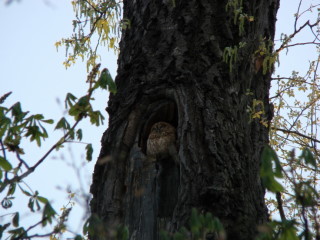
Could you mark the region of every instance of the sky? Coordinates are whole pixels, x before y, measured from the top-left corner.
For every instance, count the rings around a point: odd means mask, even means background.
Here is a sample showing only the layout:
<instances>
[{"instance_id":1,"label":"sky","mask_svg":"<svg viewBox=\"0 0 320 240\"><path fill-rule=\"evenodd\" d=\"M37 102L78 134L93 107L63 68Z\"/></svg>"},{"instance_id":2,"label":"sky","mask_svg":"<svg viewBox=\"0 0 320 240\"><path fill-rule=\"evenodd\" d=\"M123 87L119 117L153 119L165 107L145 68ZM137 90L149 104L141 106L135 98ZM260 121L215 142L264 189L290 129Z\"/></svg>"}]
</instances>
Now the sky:
<instances>
[{"instance_id":1,"label":"sky","mask_svg":"<svg viewBox=\"0 0 320 240\"><path fill-rule=\"evenodd\" d=\"M85 82L87 74L85 63L80 62L66 70L62 63L65 59L65 50L61 47L57 53L54 43L62 38L69 37L72 33L72 21L74 17L72 7L69 1L45 1L37 0L24 1L6 6L2 1L0 5L0 29L1 33L0 46L1 57L0 62L0 96L10 91L14 92L4 104L8 107L19 101L22 105L22 109L33 114L41 113L48 119L54 119L56 123L64 114L64 100L66 93L70 92L79 97L85 95L86 86ZM93 159L92 163L86 164L84 158L84 144L68 144L63 151L55 152L25 181L34 190L38 190L40 195L48 198L58 212L68 201L67 188L78 193L81 187L85 193L89 193L94 164L100 150L100 140L107 127L108 117L104 109L107 107L108 91L98 90L93 105L96 110L100 110L105 118L104 125L98 127L90 125L88 118L80 124L84 134L84 142L93 144L94 148ZM54 131L50 126L48 131L50 138L39 148L34 144L26 144L25 154L24 158L28 163L35 162L62 136L62 132ZM102 67L107 67L114 78L116 74L116 56L105 49L100 49L103 56ZM73 225L75 231L79 230L82 214L82 206L76 204L75 210L71 212L70 219L78 223ZM18 198L13 205L20 209L27 209L27 199ZM25 220L27 226L34 222L28 213L21 216L21 221ZM14 212L15 208L9 210L5 213ZM1 201L5 194L0 194ZM2 208L0 214L0 225L1 223ZM79 171L80 179L76 176ZM57 98L61 102L58 105ZM75 169L72 165L78 166Z\"/></svg>"},{"instance_id":2,"label":"sky","mask_svg":"<svg viewBox=\"0 0 320 240\"><path fill-rule=\"evenodd\" d=\"M86 87L85 81L87 75L85 63L80 62L66 70L62 63L65 58L65 51L61 47L58 53L53 43L72 34L72 21L74 17L72 7L69 1L22 0L7 6L1 0L0 7L0 29L1 33L0 44L0 96L10 91L14 92L4 104L10 106L17 102L21 102L24 111L29 111L34 114L41 113L47 118L53 119L57 122L64 114L63 103L66 93L70 92L79 97L84 95ZM67 189L80 193L79 189L83 188L84 192L89 193L94 164L100 149L100 141L102 134L107 128L108 118L107 114L104 110L107 105L108 91L99 91L95 98L94 107L102 112L105 118L104 125L99 127L91 126L88 120L80 125L84 131L84 142L92 143L94 147L93 162L84 165L84 144L76 144L68 145L63 152L56 152L45 161L26 181L28 185L50 200L57 211L68 202ZM277 70L278 74L289 75L293 70L306 71L309 65L300 63L314 58L316 54L314 48L304 47L298 47L287 55L283 52L281 56L281 63ZM293 15L297 8L298 0L282 0L278 16L276 40L282 31L290 35L293 29L292 23ZM36 147L35 144L26 144L25 159L29 162L36 162L61 136L61 132L53 131L52 126L48 132L51 138L45 142L41 148ZM117 65L116 61L117 57L112 53L108 53L106 48L101 48L100 53L102 57L102 67L107 67L110 71L115 78ZM73 231L79 231L83 213L82 207L77 204L69 219L74 219L72 226ZM13 212L17 209L26 209L27 201L20 198L14 202L14 207L6 212ZM21 220L28 225L34 223L29 214L24 214ZM310 3L319 4L319 0L303 0L303 6L307 7ZM297 37L298 42L308 37L308 32L303 32ZM0 214L0 224L4 223L1 221L2 208ZM76 165L77 172L72 165ZM0 200L4 195L0 193ZM80 177L76 177L78 172Z\"/></svg>"}]
</instances>

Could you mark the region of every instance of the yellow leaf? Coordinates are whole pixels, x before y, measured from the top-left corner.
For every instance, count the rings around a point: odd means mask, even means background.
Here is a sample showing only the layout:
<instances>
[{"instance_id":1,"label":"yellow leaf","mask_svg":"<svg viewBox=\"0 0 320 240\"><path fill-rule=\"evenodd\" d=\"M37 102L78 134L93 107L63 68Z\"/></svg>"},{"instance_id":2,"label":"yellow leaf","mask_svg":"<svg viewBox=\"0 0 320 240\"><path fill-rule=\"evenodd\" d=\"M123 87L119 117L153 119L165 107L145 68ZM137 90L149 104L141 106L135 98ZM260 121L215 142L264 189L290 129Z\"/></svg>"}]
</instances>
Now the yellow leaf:
<instances>
[{"instance_id":1,"label":"yellow leaf","mask_svg":"<svg viewBox=\"0 0 320 240\"><path fill-rule=\"evenodd\" d=\"M115 40L115 39L113 36L110 40L109 48L110 47L112 50L114 48Z\"/></svg>"},{"instance_id":2,"label":"yellow leaf","mask_svg":"<svg viewBox=\"0 0 320 240\"><path fill-rule=\"evenodd\" d=\"M62 44L61 41L59 41L55 43L55 46L58 52L58 46L59 48Z\"/></svg>"},{"instance_id":3,"label":"yellow leaf","mask_svg":"<svg viewBox=\"0 0 320 240\"><path fill-rule=\"evenodd\" d=\"M248 18L249 22L253 22L254 20L254 16L249 16Z\"/></svg>"},{"instance_id":4,"label":"yellow leaf","mask_svg":"<svg viewBox=\"0 0 320 240\"><path fill-rule=\"evenodd\" d=\"M264 120L260 121L260 123L266 127L268 127L268 122Z\"/></svg>"},{"instance_id":5,"label":"yellow leaf","mask_svg":"<svg viewBox=\"0 0 320 240\"><path fill-rule=\"evenodd\" d=\"M259 118L260 118L263 113L263 111L258 111L260 112L257 112L252 115L252 119Z\"/></svg>"}]
</instances>

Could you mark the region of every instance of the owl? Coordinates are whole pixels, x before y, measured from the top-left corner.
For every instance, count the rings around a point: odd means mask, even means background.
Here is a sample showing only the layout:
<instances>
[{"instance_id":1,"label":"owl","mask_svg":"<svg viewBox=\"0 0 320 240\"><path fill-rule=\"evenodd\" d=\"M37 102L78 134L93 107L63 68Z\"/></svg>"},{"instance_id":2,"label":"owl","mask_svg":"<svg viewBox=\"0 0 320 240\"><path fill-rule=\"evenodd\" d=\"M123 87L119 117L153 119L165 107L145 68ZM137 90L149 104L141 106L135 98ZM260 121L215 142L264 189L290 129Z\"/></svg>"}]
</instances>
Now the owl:
<instances>
[{"instance_id":1,"label":"owl","mask_svg":"<svg viewBox=\"0 0 320 240\"><path fill-rule=\"evenodd\" d=\"M165 158L169 156L173 156L172 155L174 151L176 155L176 138L175 134L176 129L171 124L164 122L156 122L151 128L151 130L147 140L147 155L153 158ZM172 158L175 160L175 157Z\"/></svg>"}]
</instances>

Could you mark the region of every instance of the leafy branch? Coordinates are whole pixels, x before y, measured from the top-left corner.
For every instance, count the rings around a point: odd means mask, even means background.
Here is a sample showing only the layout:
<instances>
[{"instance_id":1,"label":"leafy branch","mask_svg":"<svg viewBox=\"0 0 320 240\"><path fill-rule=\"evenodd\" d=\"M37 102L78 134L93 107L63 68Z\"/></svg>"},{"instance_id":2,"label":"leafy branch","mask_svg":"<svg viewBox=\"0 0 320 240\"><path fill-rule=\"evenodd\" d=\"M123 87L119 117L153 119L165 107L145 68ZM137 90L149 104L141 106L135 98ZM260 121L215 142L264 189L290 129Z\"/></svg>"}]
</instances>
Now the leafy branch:
<instances>
[{"instance_id":1,"label":"leafy branch","mask_svg":"<svg viewBox=\"0 0 320 240\"><path fill-rule=\"evenodd\" d=\"M99 45L103 45L117 52L118 50L117 44L120 37L120 30L130 26L130 21L125 19L121 20L121 5L119 0L112 0L108 1L96 0L92 1L86 0L73 0L72 3L75 14L76 20L73 20L73 30L74 34L68 38L64 38L54 44L58 48L63 45L66 47L66 60L64 64L66 68L70 67L73 62L74 64L79 57L83 60L87 58L87 70L95 65L97 60L100 56L97 55L97 50ZM92 41L97 42L92 45ZM89 30L87 31L88 27L87 26L89 23ZM68 51L71 47L71 53Z\"/></svg>"},{"instance_id":2,"label":"leafy branch","mask_svg":"<svg viewBox=\"0 0 320 240\"><path fill-rule=\"evenodd\" d=\"M65 105L68 110L69 115L73 117L75 121L72 125L63 117L56 124L55 130L60 129L64 131L63 136L54 144L49 149L42 157L31 166L22 157L24 150L21 146L21 139L28 138L41 146L41 140L49 137L42 123L53 124L53 120L47 120L40 114L28 116L28 112L23 112L20 103L16 103L12 107L8 108L0 106L0 145L1 149L0 158L0 192L9 189L1 204L3 208L9 208L13 206L12 202L17 185L22 193L29 198L28 206L33 213L36 205L37 210L40 210L40 203L44 204L43 215L42 220L26 229L19 227L19 213L13 214L12 225L19 228L7 231L14 238L23 238L27 236L27 232L42 224L42 226L52 222L52 219L56 214L46 198L39 196L38 192L28 191L22 188L21 183L42 164L55 149L58 150L62 147L64 143L70 142L76 138L80 141L82 140L82 130L77 128L78 124L86 118L89 118L91 123L98 126L103 122L104 118L100 111L94 111L91 104L93 92L97 89L107 89L114 94L116 93L116 86L107 68L102 70L99 79L97 76L101 64L96 64L87 77L88 89L86 95L77 99L73 94L68 93L65 100ZM44 234L37 234L27 237L44 237L51 236L55 233L61 233L61 230L70 210L66 209L62 216L64 216L60 225L50 233ZM8 156L7 151L15 153L18 163L13 169L12 164L7 158ZM86 144L86 158L88 161L92 160L92 155L93 151L92 144ZM3 232L10 224L8 225L0 226L0 237ZM4 103L10 92L0 98L1 102ZM6 116L11 112L12 118ZM13 175L10 179L9 174Z\"/></svg>"},{"instance_id":3,"label":"leafy branch","mask_svg":"<svg viewBox=\"0 0 320 240\"><path fill-rule=\"evenodd\" d=\"M319 16L318 18L314 23L310 23L310 20L308 20L302 25L298 28L297 27L297 23L300 16L308 10L305 11L301 14L299 14L299 10L301 5L302 0L300 0L300 1L298 9L298 13L296 15L294 27L294 32L288 36L284 35L283 42L277 50L274 51L277 53L287 48L300 45L313 44L319 45L320 43L316 41L320 41L319 36L319 32L317 33L314 32L313 28L318 26L319 22L320 24L320 20ZM307 42L303 43L298 43L289 45L288 43L300 32L307 27L310 29L314 36L314 40L312 41ZM309 11L313 8L320 5L319 3L318 5L312 6L309 9Z\"/></svg>"}]
</instances>

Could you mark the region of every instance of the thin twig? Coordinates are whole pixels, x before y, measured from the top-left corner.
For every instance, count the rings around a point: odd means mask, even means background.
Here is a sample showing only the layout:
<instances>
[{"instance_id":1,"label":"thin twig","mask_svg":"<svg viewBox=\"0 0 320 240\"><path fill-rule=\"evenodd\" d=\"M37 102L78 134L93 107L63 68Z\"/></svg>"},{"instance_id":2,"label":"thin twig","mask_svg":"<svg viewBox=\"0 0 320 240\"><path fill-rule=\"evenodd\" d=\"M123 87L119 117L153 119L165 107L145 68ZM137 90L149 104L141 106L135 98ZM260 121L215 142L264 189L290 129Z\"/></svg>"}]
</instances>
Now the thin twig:
<instances>
[{"instance_id":1,"label":"thin twig","mask_svg":"<svg viewBox=\"0 0 320 240\"><path fill-rule=\"evenodd\" d=\"M315 40L311 42L298 43L287 45L284 47L287 48L296 46L305 45L310 45L311 44L316 45L320 45L320 43L316 43Z\"/></svg>"},{"instance_id":2,"label":"thin twig","mask_svg":"<svg viewBox=\"0 0 320 240\"><path fill-rule=\"evenodd\" d=\"M295 19L294 28L295 32L297 28L296 28L298 20L300 16L299 14L302 1L303 0L300 0L297 11Z\"/></svg>"},{"instance_id":3,"label":"thin twig","mask_svg":"<svg viewBox=\"0 0 320 240\"><path fill-rule=\"evenodd\" d=\"M16 156L21 163L24 164L27 169L29 169L30 168L26 162L21 158L19 153L17 149L15 152L16 152Z\"/></svg>"},{"instance_id":4,"label":"thin twig","mask_svg":"<svg viewBox=\"0 0 320 240\"><path fill-rule=\"evenodd\" d=\"M320 140L317 139L306 135L301 133L297 131L290 130L274 127L271 128L274 130L281 131L285 133L291 134L295 134L299 136L303 137L315 142L320 143Z\"/></svg>"},{"instance_id":5,"label":"thin twig","mask_svg":"<svg viewBox=\"0 0 320 240\"><path fill-rule=\"evenodd\" d=\"M294 31L295 32L291 34L281 45L275 52L278 53L284 49L287 48L286 45L289 41L290 40L294 38L295 36L296 35L303 29L307 26L309 26L312 31L313 26L314 27L317 26L320 21L320 19L318 20L313 24L312 23L311 25L309 20L298 29ZM316 37L318 40L317 36Z\"/></svg>"},{"instance_id":6,"label":"thin twig","mask_svg":"<svg viewBox=\"0 0 320 240\"><path fill-rule=\"evenodd\" d=\"M24 237L23 235L25 234L29 231L41 224L49 218L45 218L41 220L35 224L31 226L18 236L15 238L13 239L31 239L37 237L48 237L55 233L55 231L53 231L49 233L41 235L42 234L36 234Z\"/></svg>"}]
</instances>

